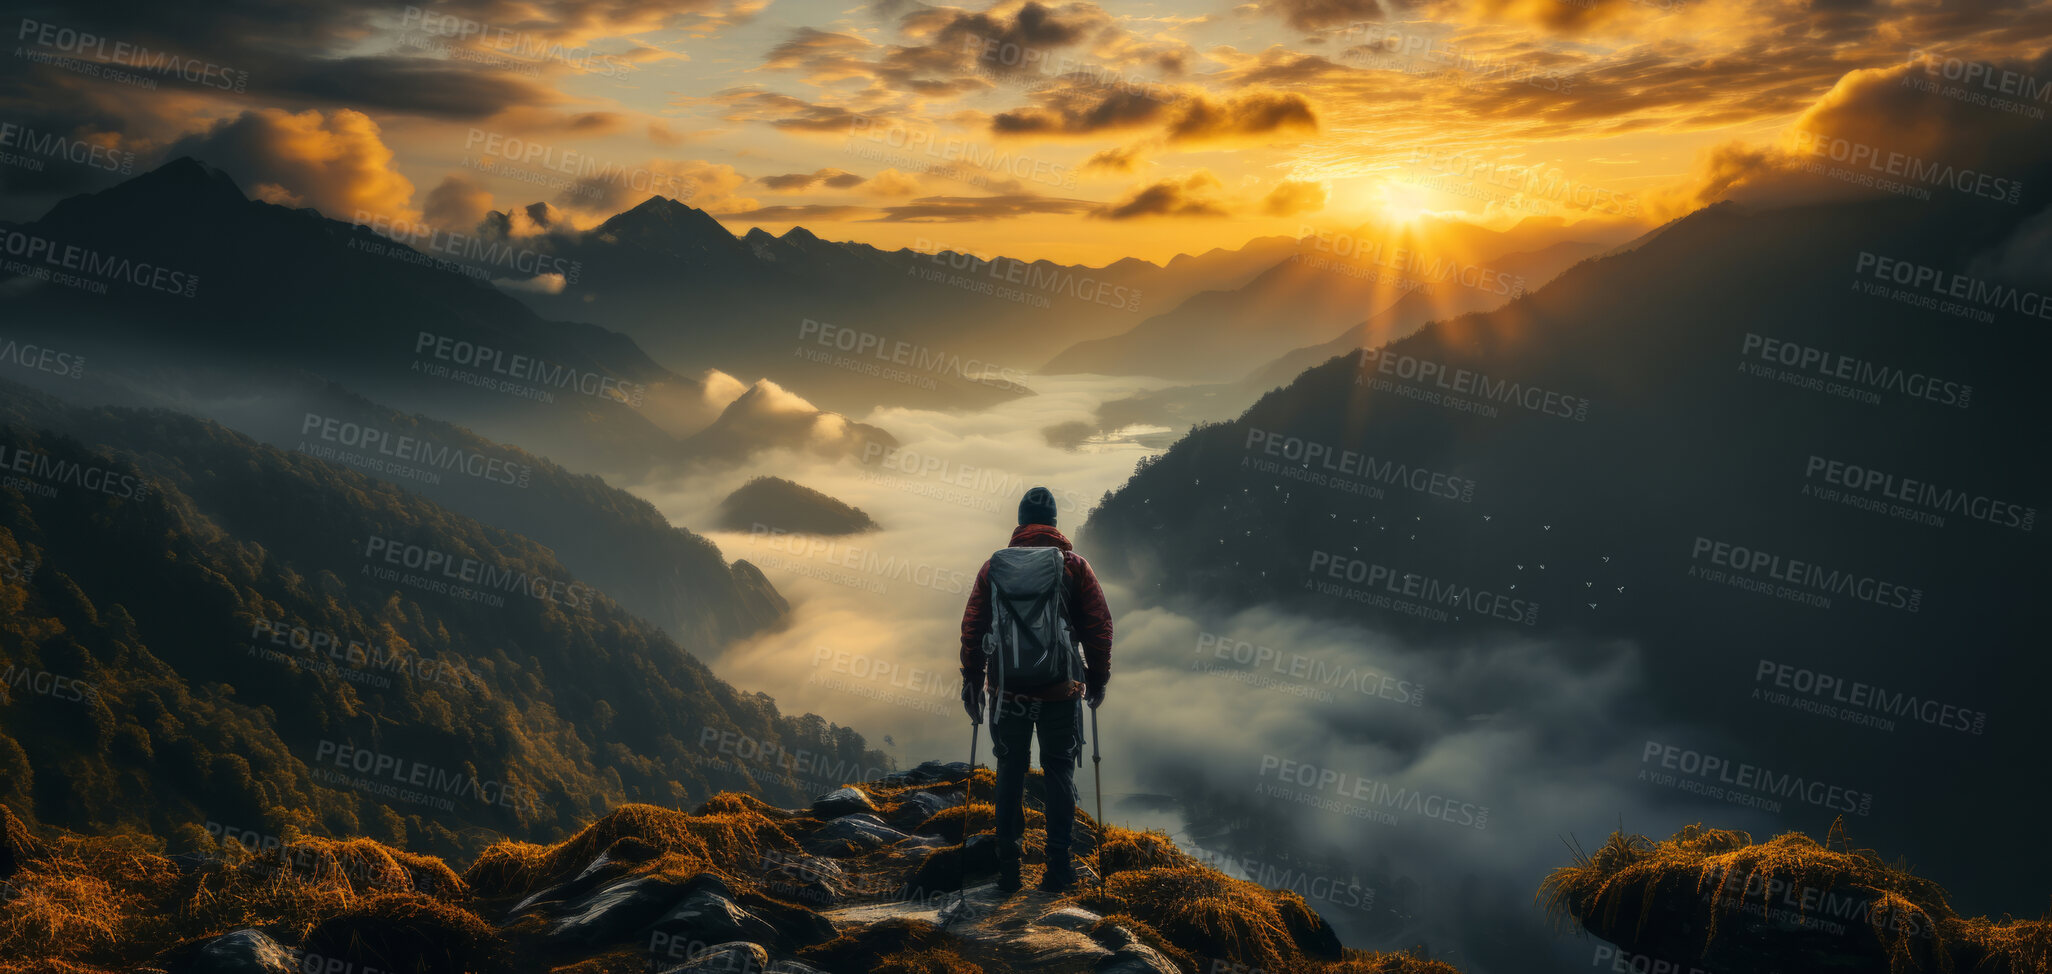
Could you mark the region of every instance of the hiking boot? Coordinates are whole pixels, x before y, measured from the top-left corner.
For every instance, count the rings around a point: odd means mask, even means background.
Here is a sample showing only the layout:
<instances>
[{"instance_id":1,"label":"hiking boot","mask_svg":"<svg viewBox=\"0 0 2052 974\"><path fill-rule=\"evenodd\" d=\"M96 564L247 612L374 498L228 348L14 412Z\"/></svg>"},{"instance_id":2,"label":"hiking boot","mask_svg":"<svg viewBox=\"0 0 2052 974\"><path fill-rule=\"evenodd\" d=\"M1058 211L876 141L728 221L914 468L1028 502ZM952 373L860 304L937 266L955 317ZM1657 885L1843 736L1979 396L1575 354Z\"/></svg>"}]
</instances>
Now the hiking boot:
<instances>
[{"instance_id":1,"label":"hiking boot","mask_svg":"<svg viewBox=\"0 0 2052 974\"><path fill-rule=\"evenodd\" d=\"M1000 861L997 888L1001 894L1009 895L1018 892L1022 886L1020 861L1016 859Z\"/></svg>"},{"instance_id":2,"label":"hiking boot","mask_svg":"<svg viewBox=\"0 0 2052 974\"><path fill-rule=\"evenodd\" d=\"M1052 861L1048 864L1038 885L1038 889L1045 892L1056 893L1066 892L1075 885L1075 874L1073 866L1068 860Z\"/></svg>"}]
</instances>

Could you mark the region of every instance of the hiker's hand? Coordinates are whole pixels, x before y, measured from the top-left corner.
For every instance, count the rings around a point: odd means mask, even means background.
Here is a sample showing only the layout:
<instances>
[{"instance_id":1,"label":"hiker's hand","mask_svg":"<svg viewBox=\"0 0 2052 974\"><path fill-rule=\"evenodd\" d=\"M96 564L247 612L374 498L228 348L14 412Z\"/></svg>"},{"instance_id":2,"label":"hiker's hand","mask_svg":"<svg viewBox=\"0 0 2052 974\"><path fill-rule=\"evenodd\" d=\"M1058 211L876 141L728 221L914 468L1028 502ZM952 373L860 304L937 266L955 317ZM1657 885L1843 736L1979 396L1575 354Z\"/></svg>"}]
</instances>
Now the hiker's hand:
<instances>
[{"instance_id":1,"label":"hiker's hand","mask_svg":"<svg viewBox=\"0 0 2052 974\"><path fill-rule=\"evenodd\" d=\"M1102 685L1086 688L1085 701L1090 708L1097 709L1105 698L1106 687Z\"/></svg>"},{"instance_id":2,"label":"hiker's hand","mask_svg":"<svg viewBox=\"0 0 2052 974\"><path fill-rule=\"evenodd\" d=\"M962 700L967 714L973 723L979 724L983 722L983 698L977 687L965 686L962 692Z\"/></svg>"}]
</instances>

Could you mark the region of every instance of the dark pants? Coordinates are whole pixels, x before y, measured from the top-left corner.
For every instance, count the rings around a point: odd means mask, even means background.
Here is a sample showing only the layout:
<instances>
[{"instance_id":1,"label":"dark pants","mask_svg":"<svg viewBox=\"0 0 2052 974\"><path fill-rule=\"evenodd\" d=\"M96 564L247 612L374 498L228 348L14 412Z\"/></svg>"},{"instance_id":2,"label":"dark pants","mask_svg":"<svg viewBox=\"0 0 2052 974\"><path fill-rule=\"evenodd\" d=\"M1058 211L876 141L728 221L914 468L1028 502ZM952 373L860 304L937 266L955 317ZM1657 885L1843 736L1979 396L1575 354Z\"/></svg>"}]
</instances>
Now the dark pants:
<instances>
[{"instance_id":1,"label":"dark pants","mask_svg":"<svg viewBox=\"0 0 2052 974\"><path fill-rule=\"evenodd\" d=\"M1047 859L1050 864L1069 862L1077 795L1074 776L1083 743L1079 732L1080 700L1058 701L1010 701L998 710L991 735L996 762L996 824L999 858L1016 862L1022 856L1024 827L1024 787L1029 765L1029 745L1037 728L1039 738L1044 787L1043 798L1047 832Z\"/></svg>"}]
</instances>

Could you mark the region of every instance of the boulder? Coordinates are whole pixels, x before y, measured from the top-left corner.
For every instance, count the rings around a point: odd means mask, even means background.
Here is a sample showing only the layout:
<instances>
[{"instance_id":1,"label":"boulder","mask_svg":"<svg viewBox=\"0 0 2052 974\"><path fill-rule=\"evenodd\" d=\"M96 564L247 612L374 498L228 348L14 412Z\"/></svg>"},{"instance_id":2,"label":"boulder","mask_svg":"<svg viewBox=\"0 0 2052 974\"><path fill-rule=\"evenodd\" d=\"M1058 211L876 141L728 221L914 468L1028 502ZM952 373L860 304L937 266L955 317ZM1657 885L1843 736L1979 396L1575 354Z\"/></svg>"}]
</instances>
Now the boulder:
<instances>
[{"instance_id":1,"label":"boulder","mask_svg":"<svg viewBox=\"0 0 2052 974\"><path fill-rule=\"evenodd\" d=\"M772 942L778 938L778 931L769 923L751 913L727 895L711 889L699 889L677 903L652 925L652 935L659 935L674 943L722 944L735 941Z\"/></svg>"},{"instance_id":2,"label":"boulder","mask_svg":"<svg viewBox=\"0 0 2052 974\"><path fill-rule=\"evenodd\" d=\"M960 803L933 791L915 791L906 795L892 809L886 821L894 827L909 832L939 812Z\"/></svg>"},{"instance_id":3,"label":"boulder","mask_svg":"<svg viewBox=\"0 0 2052 974\"><path fill-rule=\"evenodd\" d=\"M928 784L941 781L960 781L968 775L971 766L964 762L945 762L930 760L908 770L894 773L878 779L878 783L887 787L898 787Z\"/></svg>"},{"instance_id":4,"label":"boulder","mask_svg":"<svg viewBox=\"0 0 2052 974\"><path fill-rule=\"evenodd\" d=\"M811 814L823 821L848 815L865 813L876 814L880 809L865 791L848 785L816 798L811 803Z\"/></svg>"},{"instance_id":5,"label":"boulder","mask_svg":"<svg viewBox=\"0 0 2052 974\"><path fill-rule=\"evenodd\" d=\"M567 949L588 948L634 941L652 924L661 919L675 906L701 892L710 892L729 899L734 891L714 874L702 873L682 882L658 876L644 876L610 884L573 902L549 929L549 937L557 945Z\"/></svg>"},{"instance_id":6,"label":"boulder","mask_svg":"<svg viewBox=\"0 0 2052 974\"><path fill-rule=\"evenodd\" d=\"M850 890L851 883L841 866L833 860L813 855L778 853L765 860L765 868L761 879L762 887L770 894L815 908L824 908L832 905Z\"/></svg>"},{"instance_id":7,"label":"boulder","mask_svg":"<svg viewBox=\"0 0 2052 974\"><path fill-rule=\"evenodd\" d=\"M244 928L221 935L206 942L183 963L173 968L178 974L295 974L294 953L262 932L254 929Z\"/></svg>"},{"instance_id":8,"label":"boulder","mask_svg":"<svg viewBox=\"0 0 2052 974\"><path fill-rule=\"evenodd\" d=\"M874 814L861 813L846 815L832 820L801 841L809 852L835 856L854 856L897 843L906 838L906 834L890 827Z\"/></svg>"},{"instance_id":9,"label":"boulder","mask_svg":"<svg viewBox=\"0 0 2052 974\"><path fill-rule=\"evenodd\" d=\"M717 944L695 952L682 964L664 969L662 974L760 974L768 967L769 959L767 950L755 943L737 941Z\"/></svg>"},{"instance_id":10,"label":"boulder","mask_svg":"<svg viewBox=\"0 0 2052 974\"><path fill-rule=\"evenodd\" d=\"M990 834L977 834L970 837L965 845L944 847L935 850L923 860L907 882L907 893L914 896L936 892L954 891L961 888L965 861L968 877L974 878L994 875L998 867L997 845Z\"/></svg>"}]
</instances>

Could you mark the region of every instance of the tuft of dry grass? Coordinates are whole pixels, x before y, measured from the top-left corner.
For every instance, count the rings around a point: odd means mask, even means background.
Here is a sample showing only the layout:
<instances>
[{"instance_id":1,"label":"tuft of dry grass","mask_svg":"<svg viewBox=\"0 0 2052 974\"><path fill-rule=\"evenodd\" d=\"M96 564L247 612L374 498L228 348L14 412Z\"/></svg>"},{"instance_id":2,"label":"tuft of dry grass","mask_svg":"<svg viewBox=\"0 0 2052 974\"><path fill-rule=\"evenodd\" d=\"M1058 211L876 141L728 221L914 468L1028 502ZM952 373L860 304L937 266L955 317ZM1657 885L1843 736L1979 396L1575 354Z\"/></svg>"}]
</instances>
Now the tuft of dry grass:
<instances>
[{"instance_id":1,"label":"tuft of dry grass","mask_svg":"<svg viewBox=\"0 0 2052 974\"><path fill-rule=\"evenodd\" d=\"M1270 973L1303 970L1306 962L1278 905L1281 895L1247 881L1235 879L1201 866L1168 866L1122 872L1107 878L1102 892L1091 888L1071 898L1096 913L1130 915L1191 954L1247 965Z\"/></svg>"},{"instance_id":2,"label":"tuft of dry grass","mask_svg":"<svg viewBox=\"0 0 2052 974\"><path fill-rule=\"evenodd\" d=\"M1097 855L1098 873L1108 878L1115 873L1164 867L1193 868L1201 865L1196 859L1183 852L1166 833L1159 830L1136 831L1105 824L1102 846Z\"/></svg>"},{"instance_id":3,"label":"tuft of dry grass","mask_svg":"<svg viewBox=\"0 0 2052 974\"><path fill-rule=\"evenodd\" d=\"M721 793L703 806L723 810L700 815L639 803L621 806L555 846L502 840L485 850L462 878L484 899L517 898L573 877L599 855L628 839L632 857L647 858L649 854L672 854L711 865L735 878L754 873L770 851L797 851L799 846L774 817L747 807L744 797Z\"/></svg>"},{"instance_id":4,"label":"tuft of dry grass","mask_svg":"<svg viewBox=\"0 0 2052 974\"><path fill-rule=\"evenodd\" d=\"M1763 910L1778 890L1816 891L1811 898L1850 898L1849 927L1866 931L1895 972L2003 971L2007 974L2052 974L2052 919L1995 921L1957 916L1940 885L1912 873L1905 862L1885 862L1872 850L1851 846L1840 818L1821 843L1795 831L1756 843L1748 833L1686 826L1664 841L1616 831L1598 850L1552 872L1536 894L1551 916L1597 931L1618 931L1624 905L1636 899L1640 908L1634 929L1642 932L1659 907L1691 903L1689 915L1702 919L1705 952L1719 941L1722 915L1747 907L1752 896Z\"/></svg>"}]
</instances>

